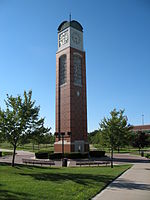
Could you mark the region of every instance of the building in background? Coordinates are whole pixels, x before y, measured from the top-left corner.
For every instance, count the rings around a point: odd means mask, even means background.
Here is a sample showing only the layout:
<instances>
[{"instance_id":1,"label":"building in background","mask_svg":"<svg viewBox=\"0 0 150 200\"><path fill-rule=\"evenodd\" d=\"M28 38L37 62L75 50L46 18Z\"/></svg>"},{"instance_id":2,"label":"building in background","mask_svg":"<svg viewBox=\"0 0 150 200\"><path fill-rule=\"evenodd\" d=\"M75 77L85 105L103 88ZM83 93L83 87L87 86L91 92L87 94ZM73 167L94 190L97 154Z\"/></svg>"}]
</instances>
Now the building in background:
<instances>
[{"instance_id":1,"label":"building in background","mask_svg":"<svg viewBox=\"0 0 150 200\"><path fill-rule=\"evenodd\" d=\"M150 125L135 125L137 126L133 126L133 131L136 132L142 132L140 131L145 132L149 132L150 134Z\"/></svg>"}]
</instances>

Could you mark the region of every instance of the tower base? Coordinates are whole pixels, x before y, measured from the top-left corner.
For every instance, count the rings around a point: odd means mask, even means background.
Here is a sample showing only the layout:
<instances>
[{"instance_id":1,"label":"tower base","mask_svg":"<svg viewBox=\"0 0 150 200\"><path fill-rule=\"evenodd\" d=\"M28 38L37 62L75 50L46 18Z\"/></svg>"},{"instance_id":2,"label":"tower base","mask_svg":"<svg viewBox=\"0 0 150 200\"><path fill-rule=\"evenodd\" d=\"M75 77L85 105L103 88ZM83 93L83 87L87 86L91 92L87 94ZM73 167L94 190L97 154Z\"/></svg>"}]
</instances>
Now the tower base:
<instances>
[{"instance_id":1,"label":"tower base","mask_svg":"<svg viewBox=\"0 0 150 200\"><path fill-rule=\"evenodd\" d=\"M89 143L81 140L77 140L71 143L71 142L64 141L64 145L61 140L59 141L54 143L54 152L57 153L62 153L64 149L64 153L78 152L79 154L79 152L83 153L85 152L89 152Z\"/></svg>"}]
</instances>

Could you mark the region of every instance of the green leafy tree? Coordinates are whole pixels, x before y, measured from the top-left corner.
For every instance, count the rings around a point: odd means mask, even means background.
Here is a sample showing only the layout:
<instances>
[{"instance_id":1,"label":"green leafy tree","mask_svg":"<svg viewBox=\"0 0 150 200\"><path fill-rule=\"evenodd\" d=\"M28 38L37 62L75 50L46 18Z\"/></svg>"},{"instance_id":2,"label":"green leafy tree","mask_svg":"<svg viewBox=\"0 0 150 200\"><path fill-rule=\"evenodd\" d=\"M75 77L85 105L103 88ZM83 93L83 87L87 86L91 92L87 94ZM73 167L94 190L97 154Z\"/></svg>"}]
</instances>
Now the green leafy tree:
<instances>
[{"instance_id":1,"label":"green leafy tree","mask_svg":"<svg viewBox=\"0 0 150 200\"><path fill-rule=\"evenodd\" d=\"M1 144L4 140L4 137L2 132L0 132L0 142Z\"/></svg>"},{"instance_id":2,"label":"green leafy tree","mask_svg":"<svg viewBox=\"0 0 150 200\"><path fill-rule=\"evenodd\" d=\"M99 143L99 139L98 134L99 134L99 130L95 130L92 132L88 133L88 140L90 144L98 144Z\"/></svg>"},{"instance_id":3,"label":"green leafy tree","mask_svg":"<svg viewBox=\"0 0 150 200\"><path fill-rule=\"evenodd\" d=\"M54 144L55 140L54 134L53 136L51 132L48 133L44 134L44 139L43 144L47 144L45 145L50 144Z\"/></svg>"},{"instance_id":4,"label":"green leafy tree","mask_svg":"<svg viewBox=\"0 0 150 200\"><path fill-rule=\"evenodd\" d=\"M127 118L124 114L124 110L119 110L118 112L115 108L114 110L110 112L110 118L105 118L101 121L100 126L100 130L102 134L102 138L105 145L109 147L111 150L111 167L113 167L113 152L116 147L120 147L120 145L123 145L129 136L132 128L131 126L128 126L127 122Z\"/></svg>"},{"instance_id":5,"label":"green leafy tree","mask_svg":"<svg viewBox=\"0 0 150 200\"><path fill-rule=\"evenodd\" d=\"M145 147L150 145L150 137L149 133L145 133L144 131L139 131L135 133L133 133L132 141L132 145L133 147L137 147L139 150L139 154L141 151L141 149Z\"/></svg>"},{"instance_id":6,"label":"green leafy tree","mask_svg":"<svg viewBox=\"0 0 150 200\"><path fill-rule=\"evenodd\" d=\"M19 141L19 145L23 146L24 149L24 145L30 143L29 137L28 134L25 134L21 136Z\"/></svg>"},{"instance_id":7,"label":"green leafy tree","mask_svg":"<svg viewBox=\"0 0 150 200\"><path fill-rule=\"evenodd\" d=\"M34 150L34 144L38 144L38 151L40 148L40 143L41 145L44 141L44 134L49 134L51 128L45 128L44 125L44 118L39 118L41 119L36 118L38 119L34 119L31 124L31 126L29 132L30 137L33 143L33 152Z\"/></svg>"},{"instance_id":8,"label":"green leafy tree","mask_svg":"<svg viewBox=\"0 0 150 200\"><path fill-rule=\"evenodd\" d=\"M100 130L94 130L94 131L88 134L88 139L90 144L93 144L94 147L102 150L104 146L103 141L102 134Z\"/></svg>"},{"instance_id":9,"label":"green leafy tree","mask_svg":"<svg viewBox=\"0 0 150 200\"><path fill-rule=\"evenodd\" d=\"M38 121L38 118L40 107L35 106L35 101L32 101L32 91L26 92L25 90L23 97L23 98L19 95L16 97L11 96L7 95L7 99L5 101L6 106L6 110L4 110L0 109L0 132L3 132L7 141L11 143L13 146L13 153L12 166L14 166L16 150L17 146L21 143L22 143L23 137L27 136L32 133L34 124L34 122Z\"/></svg>"}]
</instances>

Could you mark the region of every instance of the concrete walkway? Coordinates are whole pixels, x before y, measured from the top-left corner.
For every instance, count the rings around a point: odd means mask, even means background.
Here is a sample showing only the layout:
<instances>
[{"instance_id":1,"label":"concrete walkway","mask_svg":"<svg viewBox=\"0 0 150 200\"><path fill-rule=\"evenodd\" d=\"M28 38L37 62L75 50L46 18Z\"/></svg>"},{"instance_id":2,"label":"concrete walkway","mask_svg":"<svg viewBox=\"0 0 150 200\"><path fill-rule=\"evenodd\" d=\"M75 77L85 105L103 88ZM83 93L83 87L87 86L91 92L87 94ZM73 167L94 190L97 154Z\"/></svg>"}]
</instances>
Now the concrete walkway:
<instances>
[{"instance_id":1,"label":"concrete walkway","mask_svg":"<svg viewBox=\"0 0 150 200\"><path fill-rule=\"evenodd\" d=\"M35 154L31 152L21 150L17 150L16 152L15 161L16 164L22 164L22 159L25 158L27 159L34 158ZM2 157L0 157L0 162L2 162L11 163L12 161L12 155L10 156L9 154L8 156ZM12 152L12 150L2 149L0 149L0 151L11 152Z\"/></svg>"},{"instance_id":2,"label":"concrete walkway","mask_svg":"<svg viewBox=\"0 0 150 200\"><path fill-rule=\"evenodd\" d=\"M114 181L105 189L92 199L95 200L150 200L150 163L148 162L144 162L146 163L137 163L133 165L133 167L128 170Z\"/></svg>"}]
</instances>

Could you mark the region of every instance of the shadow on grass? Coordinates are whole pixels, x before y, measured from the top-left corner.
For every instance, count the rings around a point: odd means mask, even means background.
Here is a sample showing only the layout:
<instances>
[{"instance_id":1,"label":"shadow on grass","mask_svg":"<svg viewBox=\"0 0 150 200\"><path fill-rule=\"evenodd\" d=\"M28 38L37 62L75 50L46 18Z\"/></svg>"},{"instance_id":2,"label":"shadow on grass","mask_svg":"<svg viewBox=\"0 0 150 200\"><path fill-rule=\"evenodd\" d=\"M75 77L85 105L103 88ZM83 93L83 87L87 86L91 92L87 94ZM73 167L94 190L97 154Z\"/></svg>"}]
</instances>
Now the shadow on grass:
<instances>
[{"instance_id":1,"label":"shadow on grass","mask_svg":"<svg viewBox=\"0 0 150 200\"><path fill-rule=\"evenodd\" d=\"M86 185L93 184L93 180L95 184L98 183L110 183L114 178L113 176L107 175L100 175L94 174L96 175L88 174L81 174L65 173L61 173L57 174L53 173L44 173L30 174L32 173L25 174L21 173L20 175L25 176L30 176L34 178L35 180L44 181L50 181L59 183L63 183L65 181L71 181L79 184Z\"/></svg>"},{"instance_id":2,"label":"shadow on grass","mask_svg":"<svg viewBox=\"0 0 150 200\"><path fill-rule=\"evenodd\" d=\"M2 186L4 185L0 184L0 199L3 200L26 200L29 199L27 200L33 199L31 197L33 196L30 194L19 192L15 192L8 190L1 189L1 185Z\"/></svg>"},{"instance_id":3,"label":"shadow on grass","mask_svg":"<svg viewBox=\"0 0 150 200\"><path fill-rule=\"evenodd\" d=\"M61 169L58 167L51 167L47 166L49 167L42 166L38 166L34 165L35 166L31 165L17 164L19 165L15 165L15 168L18 169L23 169L21 168L28 169L33 169L31 170L36 169L43 169L41 170L45 169L52 170Z\"/></svg>"},{"instance_id":4,"label":"shadow on grass","mask_svg":"<svg viewBox=\"0 0 150 200\"><path fill-rule=\"evenodd\" d=\"M28 200L32 199L31 197L31 193L29 196L27 193L15 192L7 190L1 190L0 188L0 199L3 200L27 200L28 198Z\"/></svg>"},{"instance_id":5,"label":"shadow on grass","mask_svg":"<svg viewBox=\"0 0 150 200\"><path fill-rule=\"evenodd\" d=\"M54 170L59 169L61 168L59 167L51 167L47 166L49 167L41 166L31 165L19 164L15 164L14 168L19 169L23 169L21 168L28 169L33 169L37 168L42 169L56 169ZM11 163L4 162L0 162L0 166L11 166Z\"/></svg>"},{"instance_id":6,"label":"shadow on grass","mask_svg":"<svg viewBox=\"0 0 150 200\"><path fill-rule=\"evenodd\" d=\"M11 166L11 163L4 162L0 162L0 166Z\"/></svg>"}]
</instances>

